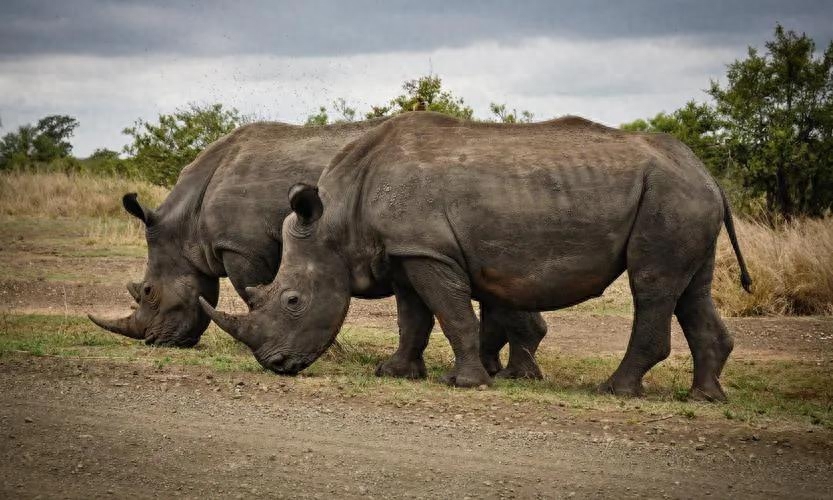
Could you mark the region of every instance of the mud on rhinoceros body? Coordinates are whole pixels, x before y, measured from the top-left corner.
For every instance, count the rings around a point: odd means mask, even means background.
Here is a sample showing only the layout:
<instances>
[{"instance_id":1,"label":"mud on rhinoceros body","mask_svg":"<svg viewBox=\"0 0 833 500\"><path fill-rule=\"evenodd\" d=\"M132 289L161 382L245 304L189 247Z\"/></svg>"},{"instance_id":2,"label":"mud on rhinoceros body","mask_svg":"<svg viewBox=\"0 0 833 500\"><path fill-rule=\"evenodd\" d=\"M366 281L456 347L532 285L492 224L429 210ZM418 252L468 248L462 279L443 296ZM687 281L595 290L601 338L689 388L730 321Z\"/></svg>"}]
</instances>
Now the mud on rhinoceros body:
<instances>
[{"instance_id":1,"label":"mud on rhinoceros body","mask_svg":"<svg viewBox=\"0 0 833 500\"><path fill-rule=\"evenodd\" d=\"M732 348L732 339L713 306L711 287L717 236L724 223L740 264L742 284L748 290L750 282L737 242L728 205L720 188L686 146L667 135L625 133L573 117L528 125L501 125L464 122L430 112L395 117L346 147L323 173L317 187L299 184L289 192L293 212L283 221L283 259L277 276L247 316L221 313L203 301L204 310L225 330L247 344L264 367L279 372L298 372L317 358L334 341L352 296L362 296L383 281L393 282L400 322L400 347L390 362L396 367L420 362L435 316L454 350L456 364L445 379L458 386L474 386L491 381L478 353L478 326L471 299L491 307L538 311L559 309L599 295L627 269L635 304L633 329L627 351L618 369L599 389L618 394L640 394L644 373L670 354L670 322L676 314L694 355L693 397L725 399L718 377Z\"/></svg>"},{"instance_id":2,"label":"mud on rhinoceros body","mask_svg":"<svg viewBox=\"0 0 833 500\"><path fill-rule=\"evenodd\" d=\"M143 206L133 193L125 195L122 201L126 210L145 224L148 249L148 263L143 281L128 284L128 290L136 303L134 312L127 317L116 319L90 317L96 324L110 331L154 345L188 347L196 345L210 321L197 300L201 295L212 305L217 305L220 277L228 277L237 292L249 305L253 302L252 287L270 282L277 272L281 254L281 223L291 209L284 195L296 182L314 182L332 158L343 146L384 121L379 119L365 122L317 127L302 127L278 123L257 123L243 126L212 144L184 169L167 199L156 210ZM547 328L539 315L509 310L484 312L484 359L488 359L493 373L501 369L498 353L508 340L513 347L503 375L541 377L533 355ZM418 369L412 376L425 376ZM501 325L524 325L505 328Z\"/></svg>"}]
</instances>

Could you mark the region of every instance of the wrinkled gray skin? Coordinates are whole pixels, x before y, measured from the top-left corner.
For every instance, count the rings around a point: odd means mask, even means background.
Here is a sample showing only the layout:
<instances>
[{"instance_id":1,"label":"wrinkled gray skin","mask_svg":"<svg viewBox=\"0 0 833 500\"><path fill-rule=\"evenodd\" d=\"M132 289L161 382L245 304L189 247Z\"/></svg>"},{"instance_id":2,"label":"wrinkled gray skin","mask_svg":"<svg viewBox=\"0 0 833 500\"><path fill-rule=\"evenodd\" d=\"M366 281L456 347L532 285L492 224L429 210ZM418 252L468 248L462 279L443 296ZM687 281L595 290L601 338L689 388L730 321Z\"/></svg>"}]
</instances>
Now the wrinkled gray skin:
<instances>
[{"instance_id":1,"label":"wrinkled gray skin","mask_svg":"<svg viewBox=\"0 0 833 500\"><path fill-rule=\"evenodd\" d=\"M283 222L283 261L275 281L260 291L260 300L247 316L233 316L216 311L205 301L204 308L221 327L250 346L263 366L278 372L295 372L310 364L334 341L352 296L372 295L382 283L393 282L402 326L399 350L389 362L396 367L420 359L435 315L455 353L455 366L446 379L460 386L476 386L491 381L478 355L478 325L470 300L477 299L487 307L507 307L535 311L559 309L598 296L627 269L635 305L633 329L626 354L616 372L599 388L606 393L640 395L644 373L669 355L671 316L676 313L695 359L692 397L725 400L718 378L734 343L711 302L711 288L716 240L724 222L740 262L743 286L751 284L738 248L728 206L720 188L688 148L668 135L627 133L573 117L527 125L505 125L464 122L433 113L416 113L394 118L347 146L323 173L317 188L300 184L289 191L293 213Z\"/></svg>"},{"instance_id":2,"label":"wrinkled gray skin","mask_svg":"<svg viewBox=\"0 0 833 500\"><path fill-rule=\"evenodd\" d=\"M148 248L148 265L142 283L130 283L127 288L136 301L136 311L128 317L114 320L90 317L96 324L110 331L157 345L188 347L196 344L210 321L198 304L198 297L203 296L213 305L217 304L219 278L227 276L240 296L251 305L252 297L246 288L271 282L277 272L281 254L281 223L291 210L284 197L290 186L300 181L313 182L343 146L385 120L320 127L301 127L278 123L256 123L241 127L211 145L184 169L171 193L158 209L152 210L141 205L134 194L125 195L123 202L127 211L145 223ZM484 316L484 345L492 346L489 355L493 372L501 369L497 354L507 341L507 334L512 337L510 362L503 374L509 377L541 376L532 354L547 329L539 315L504 310ZM378 293L390 293L389 288Z\"/></svg>"}]
</instances>

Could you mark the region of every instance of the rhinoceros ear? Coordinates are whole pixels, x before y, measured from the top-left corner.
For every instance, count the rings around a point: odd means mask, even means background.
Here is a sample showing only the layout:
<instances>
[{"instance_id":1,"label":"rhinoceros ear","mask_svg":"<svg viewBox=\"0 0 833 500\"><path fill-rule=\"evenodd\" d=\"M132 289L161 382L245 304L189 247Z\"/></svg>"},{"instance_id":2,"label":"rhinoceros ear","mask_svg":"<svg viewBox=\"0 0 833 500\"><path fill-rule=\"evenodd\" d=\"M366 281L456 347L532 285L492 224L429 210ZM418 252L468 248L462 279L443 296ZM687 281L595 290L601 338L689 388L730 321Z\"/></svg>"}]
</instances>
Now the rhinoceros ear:
<instances>
[{"instance_id":1,"label":"rhinoceros ear","mask_svg":"<svg viewBox=\"0 0 833 500\"><path fill-rule=\"evenodd\" d=\"M297 183L289 189L289 200L292 210L296 213L299 220L304 224L311 224L320 218L323 212L323 205L319 196L318 188L304 183Z\"/></svg>"},{"instance_id":2,"label":"rhinoceros ear","mask_svg":"<svg viewBox=\"0 0 833 500\"><path fill-rule=\"evenodd\" d=\"M151 210L141 206L137 199L137 193L127 193L122 197L123 206L127 212L143 221L146 225L150 225L153 218L153 214Z\"/></svg>"}]
</instances>

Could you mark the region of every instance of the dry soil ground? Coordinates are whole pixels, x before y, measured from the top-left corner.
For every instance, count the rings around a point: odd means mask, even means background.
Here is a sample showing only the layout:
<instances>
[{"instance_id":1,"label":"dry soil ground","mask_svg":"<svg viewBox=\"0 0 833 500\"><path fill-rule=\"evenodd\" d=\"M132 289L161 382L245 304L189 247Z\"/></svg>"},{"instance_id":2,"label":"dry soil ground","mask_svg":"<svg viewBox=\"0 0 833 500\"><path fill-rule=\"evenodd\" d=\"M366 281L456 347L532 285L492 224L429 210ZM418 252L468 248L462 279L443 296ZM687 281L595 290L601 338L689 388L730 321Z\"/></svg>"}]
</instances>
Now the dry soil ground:
<instances>
[{"instance_id":1,"label":"dry soil ground","mask_svg":"<svg viewBox=\"0 0 833 500\"><path fill-rule=\"evenodd\" d=\"M128 311L129 298L121 283L140 277L145 260L136 242L101 246L82 227L0 220L0 497L321 497L673 497L762 497L819 498L833 495L833 442L830 377L833 368L833 320L829 318L732 318L727 321L738 344L725 376L732 403L719 405L679 401L679 391L688 384L690 365L684 340L675 325L674 358L650 377L648 398L622 400L592 395L589 388L614 366L628 342L630 305L622 282L606 298L578 308L546 315L551 329L540 354L548 377L544 382L501 383L487 390L455 390L429 382L379 381L372 376L373 363L393 350L395 319L392 301L354 301L347 324L345 351L311 367L310 374L290 379L258 371L245 352L212 329L202 348L192 352L150 348L97 333L78 316L87 311L116 314ZM433 375L449 362L442 335L434 334L429 364ZM225 309L241 308L225 287Z\"/></svg>"}]
</instances>

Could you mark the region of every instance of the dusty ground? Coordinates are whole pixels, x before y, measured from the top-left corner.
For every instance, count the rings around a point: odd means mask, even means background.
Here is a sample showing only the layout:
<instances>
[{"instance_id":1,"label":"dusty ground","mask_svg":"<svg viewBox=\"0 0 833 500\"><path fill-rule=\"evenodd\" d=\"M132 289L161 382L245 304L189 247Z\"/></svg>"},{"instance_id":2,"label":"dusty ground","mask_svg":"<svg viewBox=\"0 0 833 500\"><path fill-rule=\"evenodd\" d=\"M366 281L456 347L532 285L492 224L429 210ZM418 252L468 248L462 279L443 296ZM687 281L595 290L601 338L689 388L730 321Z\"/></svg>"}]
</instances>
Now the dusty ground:
<instances>
[{"instance_id":1,"label":"dusty ground","mask_svg":"<svg viewBox=\"0 0 833 500\"><path fill-rule=\"evenodd\" d=\"M707 496L819 498L830 495L829 482L833 468L829 433L755 430L708 422L694 422L678 417L634 424L623 422L619 415L578 416L566 408L508 404L487 392L467 391L463 397L421 400L401 408L376 402L372 394L354 397L339 393L338 387L321 387L305 379L283 379L257 374L218 375L197 370L154 369L97 362L22 357L0 363L0 424L3 428L0 467L3 496L122 496L325 497L554 497L577 496L690 498Z\"/></svg>"},{"instance_id":2,"label":"dusty ground","mask_svg":"<svg viewBox=\"0 0 833 500\"><path fill-rule=\"evenodd\" d=\"M439 389L415 381L356 390L342 376L318 375L297 378L151 362L146 359L114 361L88 347L75 357L38 356L13 351L0 358L0 497L278 497L600 497L763 497L815 498L832 496L833 430L800 420L743 421L720 417L719 407L693 419L686 413L653 411L661 406L633 401L580 406L565 400L512 399L510 389L474 391ZM47 241L8 227L0 239L0 314L42 313L73 316L88 312L126 314L130 300L122 283L140 277L144 261L133 245L108 253L94 247L80 249L77 240ZM747 363L793 361L828 367L833 360L833 318L731 318L727 320L738 345L732 359ZM622 353L627 343L630 325L626 287L619 282L607 298L576 309L545 315L551 328L543 349L580 357ZM347 324L391 335L396 321L392 301L354 301ZM675 324L674 352L685 354L685 342ZM242 307L225 286L223 308Z\"/></svg>"}]
</instances>

